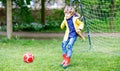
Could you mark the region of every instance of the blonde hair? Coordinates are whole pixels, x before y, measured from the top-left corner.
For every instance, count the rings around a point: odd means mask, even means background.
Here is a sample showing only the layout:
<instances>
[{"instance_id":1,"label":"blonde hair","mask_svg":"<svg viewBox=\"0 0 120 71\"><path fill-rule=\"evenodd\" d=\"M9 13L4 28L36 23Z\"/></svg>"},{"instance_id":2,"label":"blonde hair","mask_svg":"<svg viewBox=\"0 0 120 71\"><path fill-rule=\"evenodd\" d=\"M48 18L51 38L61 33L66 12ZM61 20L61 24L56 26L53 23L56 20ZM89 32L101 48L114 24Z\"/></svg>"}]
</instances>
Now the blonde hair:
<instances>
[{"instance_id":1,"label":"blonde hair","mask_svg":"<svg viewBox=\"0 0 120 71\"><path fill-rule=\"evenodd\" d=\"M72 13L73 16L75 13L75 9L71 6L66 6L64 10L64 13Z\"/></svg>"}]
</instances>

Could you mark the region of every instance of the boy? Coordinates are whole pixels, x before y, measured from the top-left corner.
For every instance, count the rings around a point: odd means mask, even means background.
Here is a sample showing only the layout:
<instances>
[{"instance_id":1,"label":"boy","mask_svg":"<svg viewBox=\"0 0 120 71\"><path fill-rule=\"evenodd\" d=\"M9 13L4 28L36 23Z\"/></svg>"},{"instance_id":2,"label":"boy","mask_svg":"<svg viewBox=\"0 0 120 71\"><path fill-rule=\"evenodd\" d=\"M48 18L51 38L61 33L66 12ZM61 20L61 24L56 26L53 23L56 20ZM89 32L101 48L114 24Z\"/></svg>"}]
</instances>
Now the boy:
<instances>
[{"instance_id":1,"label":"boy","mask_svg":"<svg viewBox=\"0 0 120 71\"><path fill-rule=\"evenodd\" d=\"M75 40L76 42L77 36L79 36L84 39L85 39L84 36L81 35L81 30L83 29L84 25L85 24L78 19L79 17L79 16L75 14L75 12L74 8L70 6L66 6L64 10L64 12L65 16L63 21L61 25L61 29L65 29L63 28L66 27L66 29L64 37L62 43L62 56L64 60L62 61L61 66L64 66L62 67L67 68L70 64L70 59L72 55L72 48L74 44ZM67 49L66 47L67 45Z\"/></svg>"}]
</instances>

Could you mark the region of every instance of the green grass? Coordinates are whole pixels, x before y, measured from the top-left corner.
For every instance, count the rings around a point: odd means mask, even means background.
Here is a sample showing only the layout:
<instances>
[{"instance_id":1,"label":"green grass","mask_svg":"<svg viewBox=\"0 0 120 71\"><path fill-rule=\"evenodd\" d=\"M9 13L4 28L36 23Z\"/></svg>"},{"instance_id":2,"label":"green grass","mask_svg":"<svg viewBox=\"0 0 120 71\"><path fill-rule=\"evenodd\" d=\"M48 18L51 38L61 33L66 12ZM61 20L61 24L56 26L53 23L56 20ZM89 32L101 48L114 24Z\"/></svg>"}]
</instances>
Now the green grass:
<instances>
[{"instance_id":1,"label":"green grass","mask_svg":"<svg viewBox=\"0 0 120 71\"><path fill-rule=\"evenodd\" d=\"M61 53L61 43L62 39L61 38L57 39L52 39L40 40L36 40L30 39L32 40L17 39L7 40L6 38L2 38L0 42L0 71L120 71L120 46L119 44L120 40L118 42L114 42L117 44L112 44L112 40L109 39L109 40L113 46L108 46L104 47L98 46L97 47L92 49L91 51L87 51L88 49L88 45L87 41L82 41L78 39L75 44L73 50L73 55L71 59L71 64L69 68L65 69L64 69L59 65L62 60ZM30 52L34 54L35 57L34 62L30 63L24 63L23 60L23 56L25 52ZM99 51L99 49L105 49L104 51L108 50L106 51L108 52L103 52ZM93 40L92 43L96 43L96 44L98 43ZM119 38L114 38L114 40L118 40ZM105 39L102 41L107 40L108 40L108 39ZM115 53L115 52L119 52L119 53ZM93 50L96 49L98 50ZM100 38L99 36L98 38Z\"/></svg>"}]
</instances>

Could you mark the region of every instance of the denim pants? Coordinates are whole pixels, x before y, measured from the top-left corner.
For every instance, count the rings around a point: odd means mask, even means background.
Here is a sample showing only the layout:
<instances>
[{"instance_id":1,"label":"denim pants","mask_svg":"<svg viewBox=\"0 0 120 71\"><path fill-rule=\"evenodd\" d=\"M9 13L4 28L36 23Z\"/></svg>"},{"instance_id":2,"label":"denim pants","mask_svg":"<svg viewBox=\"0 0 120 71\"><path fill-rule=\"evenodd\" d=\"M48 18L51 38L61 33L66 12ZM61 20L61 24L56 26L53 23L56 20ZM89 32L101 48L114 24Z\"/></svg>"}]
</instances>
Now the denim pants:
<instances>
[{"instance_id":1,"label":"denim pants","mask_svg":"<svg viewBox=\"0 0 120 71\"><path fill-rule=\"evenodd\" d=\"M77 37L71 37L73 38L70 37L66 40L68 41L63 41L62 44L62 53L67 55L67 57L71 57L72 55L72 48L74 44L74 42L75 42Z\"/></svg>"}]
</instances>

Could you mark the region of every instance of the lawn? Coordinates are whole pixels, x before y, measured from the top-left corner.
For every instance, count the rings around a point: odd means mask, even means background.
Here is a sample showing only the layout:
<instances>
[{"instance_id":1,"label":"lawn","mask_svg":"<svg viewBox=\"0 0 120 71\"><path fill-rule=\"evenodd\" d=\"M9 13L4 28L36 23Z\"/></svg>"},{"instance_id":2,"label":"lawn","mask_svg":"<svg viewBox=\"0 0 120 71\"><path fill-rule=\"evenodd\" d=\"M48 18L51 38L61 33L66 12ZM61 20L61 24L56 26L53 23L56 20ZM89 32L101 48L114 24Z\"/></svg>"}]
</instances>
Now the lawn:
<instances>
[{"instance_id":1,"label":"lawn","mask_svg":"<svg viewBox=\"0 0 120 71\"><path fill-rule=\"evenodd\" d=\"M82 41L78 38L74 46L73 51L73 55L71 59L71 64L69 68L65 69L64 69L59 65L62 60L61 53L61 44L62 38L54 39L37 40L31 39L26 39L28 40L22 39L17 39L7 40L6 38L2 38L0 41L0 71L120 71L120 43L119 45L120 40L118 40L120 38L116 37L118 38L114 38L114 40L117 40L115 43L117 44L112 43L113 39L112 40L109 38L109 42L113 45L111 46L102 47L99 45L97 46L98 42L97 44L96 40L94 40L91 42L96 44L95 46L97 47L93 47L89 52L88 50L88 48L89 50L87 41ZM34 62L30 63L24 63L23 60L23 54L27 52L32 52L35 57ZM108 39L104 39L103 41L107 41ZM104 51L99 51L102 50L103 50L104 48ZM99 39L101 38L99 37L98 37ZM105 46L105 42L104 45Z\"/></svg>"}]
</instances>

